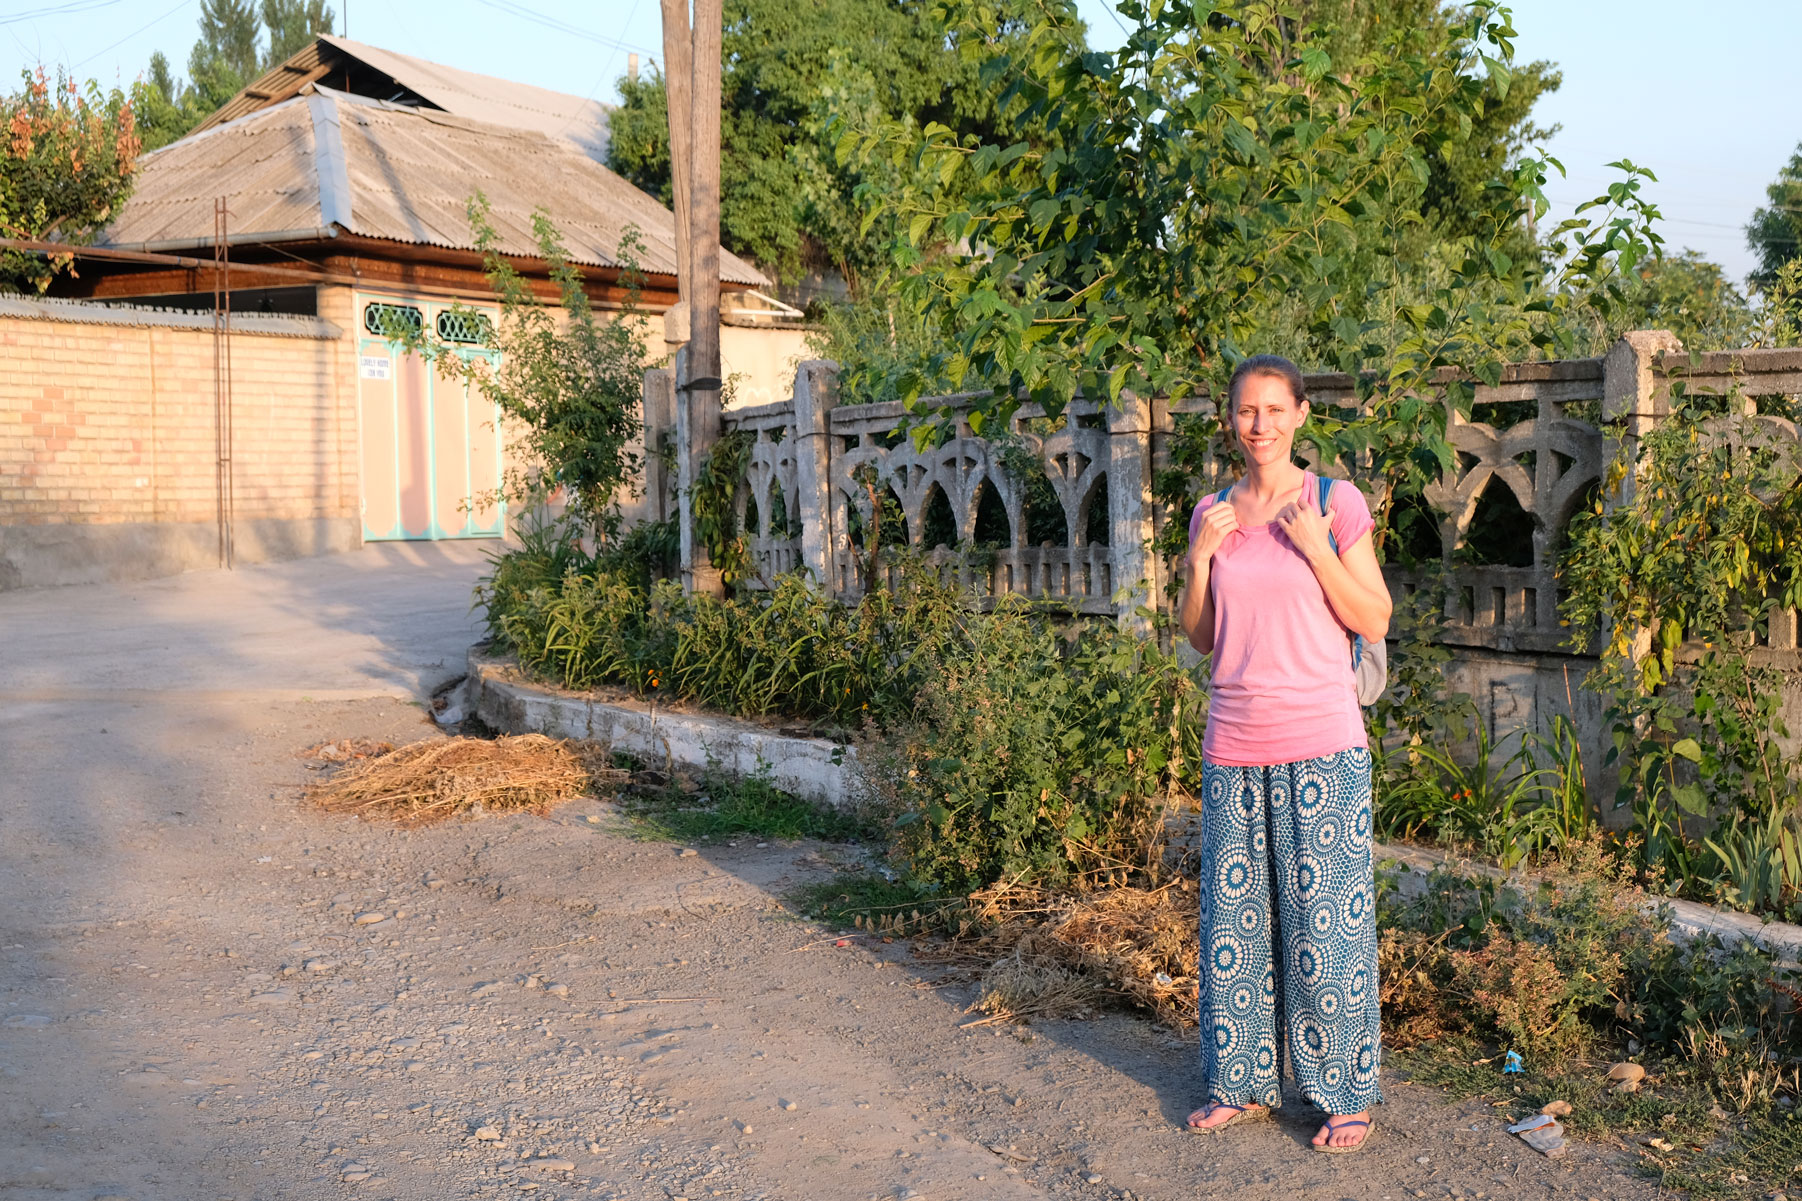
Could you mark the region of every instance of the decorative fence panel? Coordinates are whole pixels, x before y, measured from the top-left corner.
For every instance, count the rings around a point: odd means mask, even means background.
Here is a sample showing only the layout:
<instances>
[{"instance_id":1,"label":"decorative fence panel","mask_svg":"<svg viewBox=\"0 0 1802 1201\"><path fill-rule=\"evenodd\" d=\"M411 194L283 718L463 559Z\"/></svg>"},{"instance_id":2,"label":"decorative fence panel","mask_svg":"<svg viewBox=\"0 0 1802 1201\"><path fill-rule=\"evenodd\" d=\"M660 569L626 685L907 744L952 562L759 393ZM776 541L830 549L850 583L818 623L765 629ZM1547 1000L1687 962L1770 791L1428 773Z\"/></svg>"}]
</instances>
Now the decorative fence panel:
<instances>
[{"instance_id":1,"label":"decorative fence panel","mask_svg":"<svg viewBox=\"0 0 1802 1201\"><path fill-rule=\"evenodd\" d=\"M753 439L745 481L737 502L753 565L752 587L767 587L783 572L802 570L847 600L867 588L872 546L905 542L986 600L1008 593L1082 613L1136 623L1142 606L1165 603L1166 564L1150 550L1163 520L1187 520L1187 509L1164 516L1150 498L1152 474L1168 466L1168 443L1180 424L1211 413L1207 397L1170 404L1126 398L1119 408L1078 400L1054 423L1034 406L1023 406L1000 437L976 436L962 417L945 443L919 451L904 431L906 413L899 404L837 406L835 365L814 360L799 365L790 399L726 414L726 424ZM1522 724L1542 727L1553 711L1575 717L1600 756L1599 703L1579 687L1591 659L1573 648L1561 620L1556 565L1572 515L1600 498L1607 464L1624 454L1668 412L1672 387L1740 393L1771 439L1802 454L1791 401L1802 393L1802 350L1752 350L1690 356L1665 332L1636 332L1621 339L1605 358L1512 365L1497 386L1477 388L1471 417L1450 419L1457 464L1427 491L1413 545L1416 559L1440 559L1446 591L1443 641L1455 651L1449 670L1455 686L1472 694L1496 735ZM1755 656L1774 665L1802 671L1795 611L1772 614ZM1306 380L1315 407L1355 406L1354 380L1322 373ZM1226 464L1216 458L1190 486L1195 497L1225 484ZM1386 571L1394 592L1410 595L1426 578L1391 565ZM1327 465L1328 474L1356 477L1356 465ZM878 552L879 584L893 582Z\"/></svg>"}]
</instances>

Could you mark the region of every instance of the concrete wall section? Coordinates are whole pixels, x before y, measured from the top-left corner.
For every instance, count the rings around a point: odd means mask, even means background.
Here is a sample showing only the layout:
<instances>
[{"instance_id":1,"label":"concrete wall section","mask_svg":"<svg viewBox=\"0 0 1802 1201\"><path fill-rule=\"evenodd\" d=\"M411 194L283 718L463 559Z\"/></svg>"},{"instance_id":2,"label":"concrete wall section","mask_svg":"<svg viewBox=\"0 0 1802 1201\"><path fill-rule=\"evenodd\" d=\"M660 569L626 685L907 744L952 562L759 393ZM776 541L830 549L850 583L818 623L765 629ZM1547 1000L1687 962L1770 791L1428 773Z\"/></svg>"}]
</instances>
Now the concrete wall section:
<instances>
[{"instance_id":1,"label":"concrete wall section","mask_svg":"<svg viewBox=\"0 0 1802 1201\"><path fill-rule=\"evenodd\" d=\"M46 587L160 577L218 565L218 528L216 522L127 522L119 523L53 523L0 526L0 591L23 587ZM235 561L248 564L354 550L362 545L354 517L324 519L259 519L237 522L234 528Z\"/></svg>"}]
</instances>

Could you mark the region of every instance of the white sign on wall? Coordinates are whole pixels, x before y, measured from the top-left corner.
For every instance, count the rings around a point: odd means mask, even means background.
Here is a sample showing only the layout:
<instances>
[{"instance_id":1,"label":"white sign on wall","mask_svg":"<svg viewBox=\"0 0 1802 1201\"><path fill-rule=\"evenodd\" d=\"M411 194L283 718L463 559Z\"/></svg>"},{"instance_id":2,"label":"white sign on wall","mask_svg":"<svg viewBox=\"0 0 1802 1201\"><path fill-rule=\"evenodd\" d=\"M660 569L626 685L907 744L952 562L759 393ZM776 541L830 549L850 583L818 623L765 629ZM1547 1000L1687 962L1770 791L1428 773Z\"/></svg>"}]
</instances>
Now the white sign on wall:
<instances>
[{"instance_id":1,"label":"white sign on wall","mask_svg":"<svg viewBox=\"0 0 1802 1201\"><path fill-rule=\"evenodd\" d=\"M360 357L360 376L365 379L386 380L390 378L390 360L387 356L364 355Z\"/></svg>"}]
</instances>

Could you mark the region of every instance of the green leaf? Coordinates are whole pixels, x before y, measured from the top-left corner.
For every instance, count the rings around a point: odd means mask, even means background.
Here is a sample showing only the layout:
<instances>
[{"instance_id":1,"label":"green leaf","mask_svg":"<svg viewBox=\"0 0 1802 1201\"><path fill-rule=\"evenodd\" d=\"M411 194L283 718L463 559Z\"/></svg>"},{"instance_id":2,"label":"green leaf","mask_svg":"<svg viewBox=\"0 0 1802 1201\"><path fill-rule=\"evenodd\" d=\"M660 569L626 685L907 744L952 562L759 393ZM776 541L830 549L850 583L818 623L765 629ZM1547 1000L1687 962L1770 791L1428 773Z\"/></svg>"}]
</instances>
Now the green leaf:
<instances>
[{"instance_id":1,"label":"green leaf","mask_svg":"<svg viewBox=\"0 0 1802 1201\"><path fill-rule=\"evenodd\" d=\"M1685 812L1695 816L1705 815L1709 809L1705 793L1699 784L1690 783L1676 786L1671 789L1671 795L1676 804Z\"/></svg>"},{"instance_id":2,"label":"green leaf","mask_svg":"<svg viewBox=\"0 0 1802 1201\"><path fill-rule=\"evenodd\" d=\"M1697 741L1692 738L1684 738L1672 744L1671 752L1693 763L1699 763L1702 758L1702 749Z\"/></svg>"}]
</instances>

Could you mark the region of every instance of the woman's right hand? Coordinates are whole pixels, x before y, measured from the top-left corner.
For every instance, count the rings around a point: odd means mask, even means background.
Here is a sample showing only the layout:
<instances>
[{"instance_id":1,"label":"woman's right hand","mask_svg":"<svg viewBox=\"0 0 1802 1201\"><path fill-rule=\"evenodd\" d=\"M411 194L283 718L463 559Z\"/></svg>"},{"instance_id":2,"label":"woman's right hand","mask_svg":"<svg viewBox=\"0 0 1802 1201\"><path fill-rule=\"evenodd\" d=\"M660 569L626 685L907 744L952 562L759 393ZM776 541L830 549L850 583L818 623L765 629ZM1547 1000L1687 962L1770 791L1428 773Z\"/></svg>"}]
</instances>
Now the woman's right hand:
<instances>
[{"instance_id":1,"label":"woman's right hand","mask_svg":"<svg viewBox=\"0 0 1802 1201\"><path fill-rule=\"evenodd\" d=\"M1234 507L1229 501L1218 501L1204 511L1194 540L1191 544L1188 559L1189 570L1194 571L1209 563L1212 557L1228 536L1239 528Z\"/></svg>"}]
</instances>

